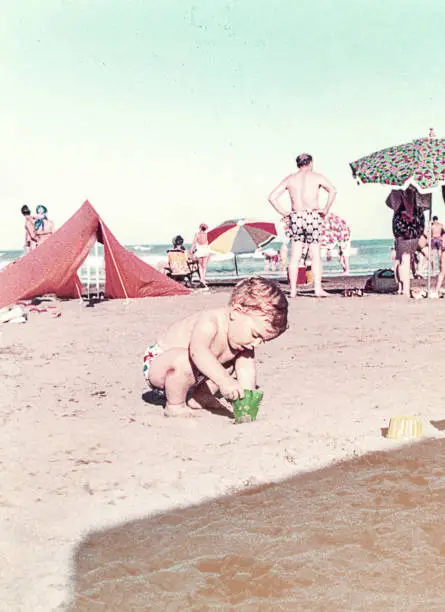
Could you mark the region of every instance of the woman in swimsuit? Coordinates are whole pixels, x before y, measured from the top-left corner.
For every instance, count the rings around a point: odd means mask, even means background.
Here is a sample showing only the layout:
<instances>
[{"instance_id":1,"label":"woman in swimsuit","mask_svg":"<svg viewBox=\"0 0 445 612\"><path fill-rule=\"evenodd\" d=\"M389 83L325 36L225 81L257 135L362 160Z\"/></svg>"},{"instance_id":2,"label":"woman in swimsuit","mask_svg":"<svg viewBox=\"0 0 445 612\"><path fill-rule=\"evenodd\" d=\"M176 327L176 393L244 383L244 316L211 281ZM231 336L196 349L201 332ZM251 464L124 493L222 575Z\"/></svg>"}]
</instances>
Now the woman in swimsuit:
<instances>
[{"instance_id":1,"label":"woman in swimsuit","mask_svg":"<svg viewBox=\"0 0 445 612\"><path fill-rule=\"evenodd\" d=\"M55 230L53 221L49 220L47 216L47 208L43 205L38 205L36 209L36 216L34 222L35 233L37 241L37 246L39 246L45 242L54 232Z\"/></svg>"},{"instance_id":2,"label":"woman in swimsuit","mask_svg":"<svg viewBox=\"0 0 445 612\"><path fill-rule=\"evenodd\" d=\"M207 287L206 280L206 276L208 264L211 254L211 250L209 246L207 234L208 226L205 224L201 224L193 240L190 250L190 254L197 258L200 281L203 287Z\"/></svg>"}]
</instances>

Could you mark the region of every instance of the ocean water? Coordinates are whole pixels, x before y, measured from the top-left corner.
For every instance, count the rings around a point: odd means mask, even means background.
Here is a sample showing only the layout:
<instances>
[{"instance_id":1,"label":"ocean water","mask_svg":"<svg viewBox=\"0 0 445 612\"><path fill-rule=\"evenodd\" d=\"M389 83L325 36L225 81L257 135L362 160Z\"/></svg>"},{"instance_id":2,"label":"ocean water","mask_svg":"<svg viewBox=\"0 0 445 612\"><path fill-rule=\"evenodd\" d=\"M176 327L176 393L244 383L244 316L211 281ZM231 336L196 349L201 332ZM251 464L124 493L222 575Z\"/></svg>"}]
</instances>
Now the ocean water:
<instances>
[{"instance_id":1,"label":"ocean water","mask_svg":"<svg viewBox=\"0 0 445 612\"><path fill-rule=\"evenodd\" d=\"M352 241L349 251L350 276L368 275L379 268L385 268L392 267L391 255L392 239L381 239L377 240L358 240ZM166 260L166 250L172 246L168 244L141 244L137 245L124 245L145 262L154 267ZM208 269L208 279L216 279L231 276L235 274L234 259L232 254L216 254L211 257ZM94 281L98 270L99 278L103 278L103 248L101 244L93 248L89 256L79 271L81 277L84 281L88 276ZM257 253L236 256L239 275L259 274L264 270L264 259L258 251ZM341 275L342 270L338 260L337 252L334 248L332 252L332 259L328 262L323 251L323 273L325 277L329 277ZM0 251L0 270L24 254L22 250L6 251ZM278 241L274 241L267 246L268 249L273 248L279 250L282 243Z\"/></svg>"},{"instance_id":2,"label":"ocean water","mask_svg":"<svg viewBox=\"0 0 445 612\"><path fill-rule=\"evenodd\" d=\"M430 439L388 452L378 452L295 477L281 483L269 485L198 505L135 521L89 535L79 547L75 559L75 601L69 612L128 612L143 610L180 612L184 610L232 612L302 611L321 612L381 612L418 611L439 612L444 609L445 551L445 439Z\"/></svg>"}]
</instances>

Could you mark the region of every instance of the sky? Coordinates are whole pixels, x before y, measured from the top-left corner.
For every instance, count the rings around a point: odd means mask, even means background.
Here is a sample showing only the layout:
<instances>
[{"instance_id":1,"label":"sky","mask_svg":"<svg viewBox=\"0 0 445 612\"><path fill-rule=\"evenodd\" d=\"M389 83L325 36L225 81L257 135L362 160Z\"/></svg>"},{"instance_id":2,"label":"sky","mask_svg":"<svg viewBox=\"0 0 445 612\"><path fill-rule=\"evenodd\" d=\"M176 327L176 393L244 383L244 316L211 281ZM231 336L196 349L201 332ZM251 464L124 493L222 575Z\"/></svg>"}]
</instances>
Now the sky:
<instances>
[{"instance_id":1,"label":"sky","mask_svg":"<svg viewBox=\"0 0 445 612\"><path fill-rule=\"evenodd\" d=\"M335 184L338 194L332 211L349 221L353 239L391 238L391 212L384 203L389 187L355 184L348 163L373 151L427 135L431 126L439 137L445 136L445 38L443 34L445 7L443 0L278 0L56 0L18 0L0 5L0 203L1 207L0 250L21 248L24 236L20 206L45 204L58 228L88 199L123 244L165 243L180 232L189 242L202 221L212 227L234 216L278 221L266 197L285 175L295 171L295 157L303 151L313 154L315 168Z\"/></svg>"}]
</instances>

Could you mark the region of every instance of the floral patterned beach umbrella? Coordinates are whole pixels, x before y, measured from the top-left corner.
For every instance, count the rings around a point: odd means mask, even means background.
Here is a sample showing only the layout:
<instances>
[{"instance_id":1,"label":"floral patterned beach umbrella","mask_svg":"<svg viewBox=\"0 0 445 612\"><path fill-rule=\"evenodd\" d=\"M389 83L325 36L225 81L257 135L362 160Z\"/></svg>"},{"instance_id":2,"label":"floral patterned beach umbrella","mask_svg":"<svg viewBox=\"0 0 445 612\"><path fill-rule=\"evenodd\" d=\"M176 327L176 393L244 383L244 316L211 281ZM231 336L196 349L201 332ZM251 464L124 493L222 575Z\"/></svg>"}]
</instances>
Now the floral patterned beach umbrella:
<instances>
[{"instance_id":1,"label":"floral patterned beach umbrella","mask_svg":"<svg viewBox=\"0 0 445 612\"><path fill-rule=\"evenodd\" d=\"M350 228L344 219L334 214L329 214L323 221L320 231L321 236L320 241L320 245L324 247L335 247L339 245L343 246L350 242L351 232Z\"/></svg>"},{"instance_id":2,"label":"floral patterned beach umbrella","mask_svg":"<svg viewBox=\"0 0 445 612\"><path fill-rule=\"evenodd\" d=\"M405 188L410 184L414 185L420 193L426 193L439 186L445 184L445 139L437 138L433 135L427 138L416 139L408 143L383 149L361 158L351 163L353 177L364 183L379 183L399 186Z\"/></svg>"},{"instance_id":3,"label":"floral patterned beach umbrella","mask_svg":"<svg viewBox=\"0 0 445 612\"><path fill-rule=\"evenodd\" d=\"M242 218L240 219L233 219L225 221L208 232L208 240L211 250L218 253L233 253L235 257L234 261L236 273L238 273L236 254L252 253L259 247L265 246L277 236L277 229L274 223L266 222L253 219Z\"/></svg>"}]
</instances>

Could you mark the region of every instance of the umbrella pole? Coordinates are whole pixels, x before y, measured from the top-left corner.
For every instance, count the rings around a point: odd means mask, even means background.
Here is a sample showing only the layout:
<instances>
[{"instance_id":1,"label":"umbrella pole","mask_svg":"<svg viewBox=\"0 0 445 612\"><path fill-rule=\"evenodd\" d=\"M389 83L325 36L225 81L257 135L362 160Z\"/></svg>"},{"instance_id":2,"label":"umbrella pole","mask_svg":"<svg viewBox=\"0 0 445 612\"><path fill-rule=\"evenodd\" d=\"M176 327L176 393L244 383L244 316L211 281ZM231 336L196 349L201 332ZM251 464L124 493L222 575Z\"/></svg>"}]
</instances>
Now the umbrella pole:
<instances>
[{"instance_id":1,"label":"umbrella pole","mask_svg":"<svg viewBox=\"0 0 445 612\"><path fill-rule=\"evenodd\" d=\"M237 258L235 253L234 255L234 259L235 271L237 277L239 275L238 271Z\"/></svg>"},{"instance_id":2,"label":"umbrella pole","mask_svg":"<svg viewBox=\"0 0 445 612\"><path fill-rule=\"evenodd\" d=\"M428 260L427 265L428 269L427 278L427 294L430 298L431 284L431 267L433 260L434 255L432 252L431 245L432 239L431 241L432 226L431 228L432 210L432 197L428 210Z\"/></svg>"}]
</instances>

